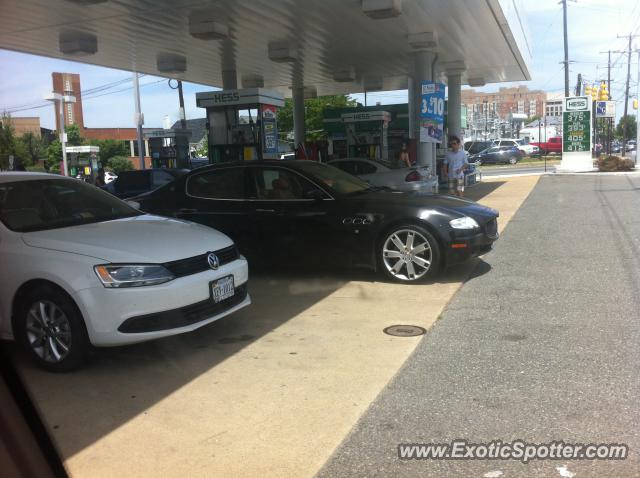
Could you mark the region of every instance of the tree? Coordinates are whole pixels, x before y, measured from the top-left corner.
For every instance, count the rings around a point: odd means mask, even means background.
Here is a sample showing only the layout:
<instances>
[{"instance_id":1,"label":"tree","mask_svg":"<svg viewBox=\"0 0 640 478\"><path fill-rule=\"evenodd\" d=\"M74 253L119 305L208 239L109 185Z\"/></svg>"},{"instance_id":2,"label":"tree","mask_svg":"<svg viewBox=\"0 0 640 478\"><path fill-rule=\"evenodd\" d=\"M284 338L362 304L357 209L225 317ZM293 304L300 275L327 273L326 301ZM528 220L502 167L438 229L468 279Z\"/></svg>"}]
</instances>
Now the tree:
<instances>
[{"instance_id":1,"label":"tree","mask_svg":"<svg viewBox=\"0 0 640 478\"><path fill-rule=\"evenodd\" d=\"M108 139L106 140L92 140L91 144L99 147L100 149L99 154L98 152L99 159L103 167L109 166L111 158L119 156L128 156L129 151L124 141Z\"/></svg>"},{"instance_id":2,"label":"tree","mask_svg":"<svg viewBox=\"0 0 640 478\"><path fill-rule=\"evenodd\" d=\"M632 139L636 139L637 131L637 125L635 116L628 115L622 117L619 122L616 128L615 132L615 136L621 140L624 136L628 140Z\"/></svg>"},{"instance_id":3,"label":"tree","mask_svg":"<svg viewBox=\"0 0 640 478\"><path fill-rule=\"evenodd\" d=\"M305 100L305 120L306 140L310 141L325 137L323 119L323 113L326 108L340 108L355 107L357 102L344 95L331 95ZM278 128L281 133L290 133L293 129L293 104L292 99L285 99L285 105L278 112Z\"/></svg>"},{"instance_id":4,"label":"tree","mask_svg":"<svg viewBox=\"0 0 640 478\"><path fill-rule=\"evenodd\" d=\"M20 137L20 140L23 145L27 156L27 166L31 166L36 164L43 157L45 153L45 149L43 139L31 132L27 132Z\"/></svg>"},{"instance_id":5,"label":"tree","mask_svg":"<svg viewBox=\"0 0 640 478\"><path fill-rule=\"evenodd\" d=\"M530 117L525 121L525 124L529 124L535 121L537 121L541 119L541 115L534 115Z\"/></svg>"},{"instance_id":6,"label":"tree","mask_svg":"<svg viewBox=\"0 0 640 478\"><path fill-rule=\"evenodd\" d=\"M14 164L14 168L20 166L26 167L27 153L23 145L15 136L15 131L13 127L10 115L6 114L3 114L0 123L0 169L9 169L10 165L10 157L13 156Z\"/></svg>"},{"instance_id":7,"label":"tree","mask_svg":"<svg viewBox=\"0 0 640 478\"><path fill-rule=\"evenodd\" d=\"M65 131L67 138L67 144L71 146L79 146L85 144L85 140L81 135L78 125L75 124L65 127Z\"/></svg>"},{"instance_id":8,"label":"tree","mask_svg":"<svg viewBox=\"0 0 640 478\"><path fill-rule=\"evenodd\" d=\"M62 147L59 139L56 139L50 143L50 144L47 148L46 152L45 169L51 172L60 172L60 163L62 160Z\"/></svg>"},{"instance_id":9,"label":"tree","mask_svg":"<svg viewBox=\"0 0 640 478\"><path fill-rule=\"evenodd\" d=\"M118 156L110 158L110 163L109 165L111 169L116 175L123 171L133 170L134 168L131 162L128 157L121 156Z\"/></svg>"}]
</instances>

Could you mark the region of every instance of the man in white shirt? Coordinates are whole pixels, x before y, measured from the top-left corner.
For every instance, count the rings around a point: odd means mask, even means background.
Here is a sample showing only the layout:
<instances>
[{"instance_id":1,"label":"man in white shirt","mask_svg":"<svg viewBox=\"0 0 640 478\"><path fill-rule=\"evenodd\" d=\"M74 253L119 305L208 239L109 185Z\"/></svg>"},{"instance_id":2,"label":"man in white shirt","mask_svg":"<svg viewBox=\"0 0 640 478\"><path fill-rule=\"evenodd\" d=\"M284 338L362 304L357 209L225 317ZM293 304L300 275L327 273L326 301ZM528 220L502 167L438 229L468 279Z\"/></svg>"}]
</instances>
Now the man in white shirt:
<instances>
[{"instance_id":1,"label":"man in white shirt","mask_svg":"<svg viewBox=\"0 0 640 478\"><path fill-rule=\"evenodd\" d=\"M462 149L460 139L455 136L451 136L449 144L450 148L443 163L443 173L447 176L449 184L449 193L463 198L465 181L464 172L468 167L469 165L466 152Z\"/></svg>"}]
</instances>

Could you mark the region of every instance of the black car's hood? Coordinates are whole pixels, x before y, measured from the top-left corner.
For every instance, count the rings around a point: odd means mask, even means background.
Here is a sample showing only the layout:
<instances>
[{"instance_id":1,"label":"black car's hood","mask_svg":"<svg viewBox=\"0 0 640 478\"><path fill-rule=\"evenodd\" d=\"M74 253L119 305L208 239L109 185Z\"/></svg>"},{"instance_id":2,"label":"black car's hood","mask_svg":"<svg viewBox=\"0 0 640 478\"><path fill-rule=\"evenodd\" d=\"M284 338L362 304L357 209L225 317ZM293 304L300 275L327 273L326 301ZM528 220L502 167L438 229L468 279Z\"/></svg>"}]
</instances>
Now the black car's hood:
<instances>
[{"instance_id":1,"label":"black car's hood","mask_svg":"<svg viewBox=\"0 0 640 478\"><path fill-rule=\"evenodd\" d=\"M365 204L374 205L383 205L387 207L411 207L436 210L443 212L456 213L476 218L496 217L499 215L498 211L482 205L470 200L447 195L425 193L414 191L409 192L391 191L377 191L376 190L353 194L353 198Z\"/></svg>"}]
</instances>

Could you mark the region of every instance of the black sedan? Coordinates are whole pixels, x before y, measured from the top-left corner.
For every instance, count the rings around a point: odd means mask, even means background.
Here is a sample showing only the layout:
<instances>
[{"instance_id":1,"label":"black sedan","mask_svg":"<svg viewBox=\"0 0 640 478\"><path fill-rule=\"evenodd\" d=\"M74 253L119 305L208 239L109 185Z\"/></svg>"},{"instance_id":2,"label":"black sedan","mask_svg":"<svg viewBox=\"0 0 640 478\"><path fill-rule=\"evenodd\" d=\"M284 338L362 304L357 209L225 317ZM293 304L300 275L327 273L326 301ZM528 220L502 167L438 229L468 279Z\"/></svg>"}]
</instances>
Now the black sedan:
<instances>
[{"instance_id":1,"label":"black sedan","mask_svg":"<svg viewBox=\"0 0 640 478\"><path fill-rule=\"evenodd\" d=\"M197 169L156 190L134 199L143 211L186 219L213 227L230 235L253 264L267 262L271 266L315 263L323 265L355 267L362 266L383 272L388 278L402 282L415 282L434 275L443 268L489 251L498 236L496 211L473 202L449 196L394 191L383 187L375 187L334 167L311 161L250 161L215 165Z\"/></svg>"},{"instance_id":2,"label":"black sedan","mask_svg":"<svg viewBox=\"0 0 640 478\"><path fill-rule=\"evenodd\" d=\"M156 168L152 169L124 171L119 174L117 178L103 187L103 189L122 199L126 199L158 188L172 181L176 178L188 172L188 169L173 169Z\"/></svg>"},{"instance_id":3,"label":"black sedan","mask_svg":"<svg viewBox=\"0 0 640 478\"><path fill-rule=\"evenodd\" d=\"M479 153L470 156L468 161L478 164L515 164L525 155L516 146L496 146L484 150Z\"/></svg>"}]
</instances>

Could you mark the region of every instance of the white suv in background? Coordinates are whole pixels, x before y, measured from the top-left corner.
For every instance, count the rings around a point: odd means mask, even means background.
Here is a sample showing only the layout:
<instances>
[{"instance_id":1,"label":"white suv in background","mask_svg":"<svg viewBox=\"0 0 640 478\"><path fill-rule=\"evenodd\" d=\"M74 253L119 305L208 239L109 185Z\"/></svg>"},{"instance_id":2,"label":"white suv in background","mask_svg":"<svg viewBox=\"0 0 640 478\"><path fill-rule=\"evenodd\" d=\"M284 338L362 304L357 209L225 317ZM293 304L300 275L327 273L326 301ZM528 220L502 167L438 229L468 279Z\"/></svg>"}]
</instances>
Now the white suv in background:
<instances>
[{"instance_id":1,"label":"white suv in background","mask_svg":"<svg viewBox=\"0 0 640 478\"><path fill-rule=\"evenodd\" d=\"M494 146L511 146L516 147L526 155L533 155L539 153L539 147L526 143L524 139L499 139L494 141Z\"/></svg>"},{"instance_id":2,"label":"white suv in background","mask_svg":"<svg viewBox=\"0 0 640 478\"><path fill-rule=\"evenodd\" d=\"M194 330L251 304L247 289L248 267L232 240L220 232L194 223L144 214L104 191L75 179L39 173L0 173L0 262L2 269L0 280L0 333L2 338L18 340L41 366L51 371L68 371L82 364L91 345L110 346L139 342Z\"/></svg>"}]
</instances>

